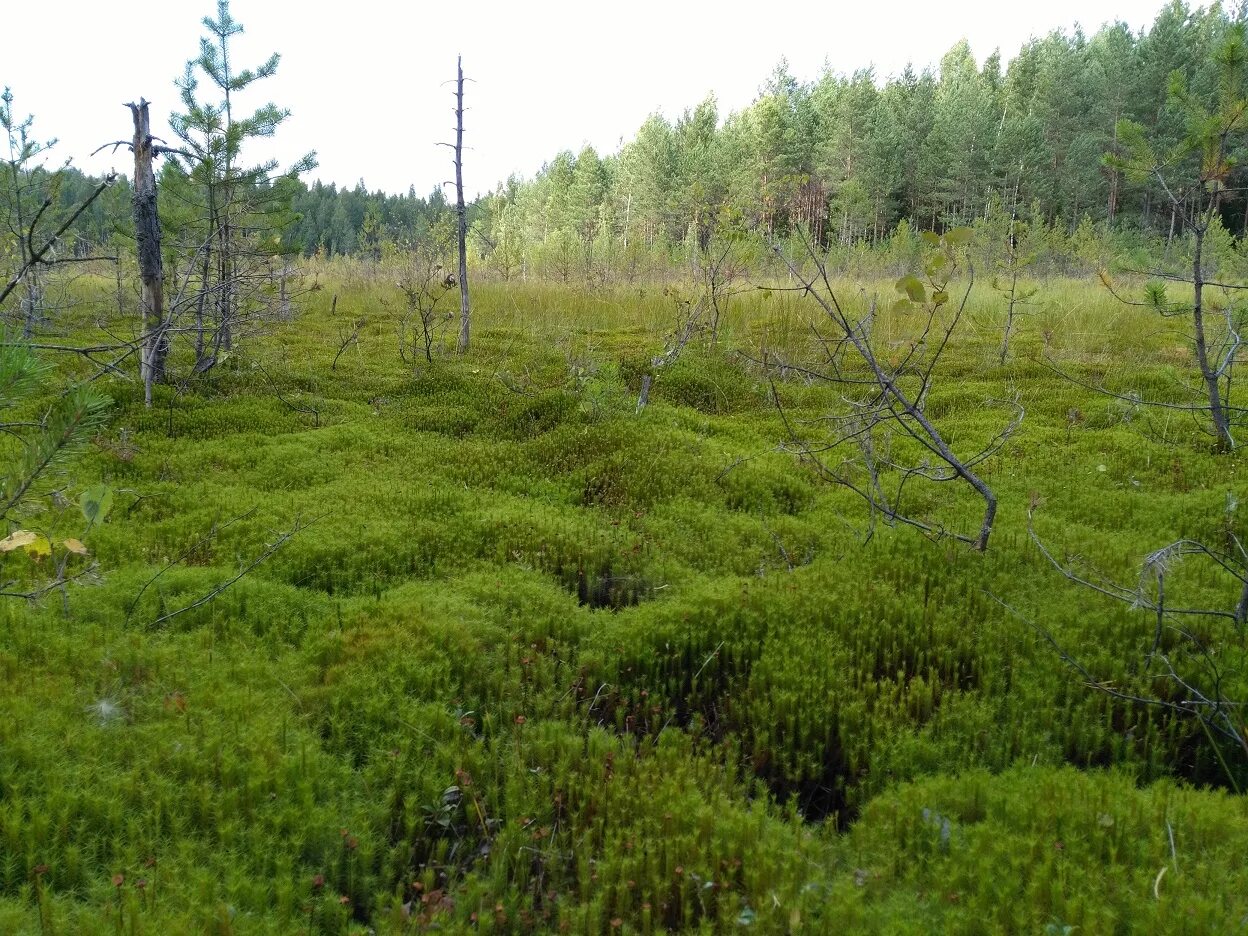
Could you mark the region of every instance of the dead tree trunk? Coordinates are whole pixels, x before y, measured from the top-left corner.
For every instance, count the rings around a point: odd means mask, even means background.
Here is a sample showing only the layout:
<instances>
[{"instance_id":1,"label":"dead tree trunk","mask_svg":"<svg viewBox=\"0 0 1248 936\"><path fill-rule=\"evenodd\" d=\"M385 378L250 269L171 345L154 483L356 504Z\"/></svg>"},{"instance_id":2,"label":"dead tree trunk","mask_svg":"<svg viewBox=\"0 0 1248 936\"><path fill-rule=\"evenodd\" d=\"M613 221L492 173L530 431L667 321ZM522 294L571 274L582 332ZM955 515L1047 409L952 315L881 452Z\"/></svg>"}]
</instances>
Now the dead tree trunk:
<instances>
[{"instance_id":1,"label":"dead tree trunk","mask_svg":"<svg viewBox=\"0 0 1248 936\"><path fill-rule=\"evenodd\" d=\"M463 107L463 85L462 56L457 58L456 113L457 118L455 151L455 178L457 202L456 206L458 225L458 266L460 293L460 326L457 347L459 353L466 353L469 347L470 313L466 251L466 209L462 173Z\"/></svg>"},{"instance_id":2,"label":"dead tree trunk","mask_svg":"<svg viewBox=\"0 0 1248 936\"><path fill-rule=\"evenodd\" d=\"M143 334L141 344L141 372L146 406L151 406L153 383L164 380L168 343L164 317L163 294L163 272L156 186L153 166L154 142L150 131L149 102L142 98L138 104L129 104L134 124L133 152L135 160L133 206L138 264L142 287Z\"/></svg>"}]
</instances>

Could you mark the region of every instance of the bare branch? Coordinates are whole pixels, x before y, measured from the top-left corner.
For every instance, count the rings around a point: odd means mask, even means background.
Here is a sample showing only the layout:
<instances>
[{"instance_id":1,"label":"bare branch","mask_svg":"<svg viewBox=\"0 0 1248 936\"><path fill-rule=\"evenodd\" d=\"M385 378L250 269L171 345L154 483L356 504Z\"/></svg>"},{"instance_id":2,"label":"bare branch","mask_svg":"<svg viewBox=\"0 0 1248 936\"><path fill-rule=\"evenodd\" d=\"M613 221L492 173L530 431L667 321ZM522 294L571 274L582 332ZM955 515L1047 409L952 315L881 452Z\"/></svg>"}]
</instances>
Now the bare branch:
<instances>
[{"instance_id":1,"label":"bare branch","mask_svg":"<svg viewBox=\"0 0 1248 936\"><path fill-rule=\"evenodd\" d=\"M99 184L87 198L82 201L76 209L37 250L33 249L33 237L36 224L43 211L42 207L30 229L30 234L32 249L28 259L0 292L0 305L21 282L29 271L35 267L46 262L44 257L52 249L62 236L103 192L114 183L117 177L115 173L111 173L104 181Z\"/></svg>"},{"instance_id":2,"label":"bare branch","mask_svg":"<svg viewBox=\"0 0 1248 936\"><path fill-rule=\"evenodd\" d=\"M282 533L257 556L241 568L238 573L215 587L188 605L162 615L149 623L148 627L157 627L182 614L198 608L210 602L244 577L277 552L293 537L319 520L319 517L308 521L297 520L290 529Z\"/></svg>"}]
</instances>

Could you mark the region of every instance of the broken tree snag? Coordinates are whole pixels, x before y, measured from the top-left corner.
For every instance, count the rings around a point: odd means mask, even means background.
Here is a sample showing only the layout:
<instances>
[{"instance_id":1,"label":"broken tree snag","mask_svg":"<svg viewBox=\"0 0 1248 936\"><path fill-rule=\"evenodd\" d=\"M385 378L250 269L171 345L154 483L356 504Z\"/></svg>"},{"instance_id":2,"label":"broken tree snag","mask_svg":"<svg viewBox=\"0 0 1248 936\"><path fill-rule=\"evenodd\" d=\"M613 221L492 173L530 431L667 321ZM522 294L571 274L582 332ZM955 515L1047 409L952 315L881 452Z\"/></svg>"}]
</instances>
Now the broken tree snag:
<instances>
[{"instance_id":1,"label":"broken tree snag","mask_svg":"<svg viewBox=\"0 0 1248 936\"><path fill-rule=\"evenodd\" d=\"M141 371L146 406L152 406L152 384L164 380L168 341L164 319L163 294L163 273L156 185L153 166L154 141L150 131L149 102L141 98L139 104L129 103L134 125L133 149L135 164L132 206L135 226L138 264L142 287L143 333L141 343Z\"/></svg>"},{"instance_id":2,"label":"broken tree snag","mask_svg":"<svg viewBox=\"0 0 1248 936\"><path fill-rule=\"evenodd\" d=\"M460 316L460 327L457 346L458 353L465 353L469 348L470 310L466 253L466 208L464 194L462 172L463 124L463 90L464 80L462 68L462 56L458 56L457 63L456 106L455 179L457 200L456 207L458 223L458 251L459 279L461 305Z\"/></svg>"}]
</instances>

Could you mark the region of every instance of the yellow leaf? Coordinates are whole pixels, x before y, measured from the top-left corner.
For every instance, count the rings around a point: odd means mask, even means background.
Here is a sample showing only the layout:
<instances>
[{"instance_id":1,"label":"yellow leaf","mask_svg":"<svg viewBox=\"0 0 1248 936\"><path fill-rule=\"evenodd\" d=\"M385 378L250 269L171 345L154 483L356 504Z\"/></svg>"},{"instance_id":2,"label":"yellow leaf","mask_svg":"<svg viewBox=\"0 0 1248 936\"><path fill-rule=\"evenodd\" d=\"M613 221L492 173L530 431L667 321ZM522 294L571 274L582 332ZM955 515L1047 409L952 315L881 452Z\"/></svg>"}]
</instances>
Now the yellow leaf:
<instances>
[{"instance_id":1,"label":"yellow leaf","mask_svg":"<svg viewBox=\"0 0 1248 936\"><path fill-rule=\"evenodd\" d=\"M15 533L11 533L3 539L0 539L0 553L10 553L15 549L21 549L34 543L39 534L35 533L31 533L29 529L20 529Z\"/></svg>"},{"instance_id":2,"label":"yellow leaf","mask_svg":"<svg viewBox=\"0 0 1248 936\"><path fill-rule=\"evenodd\" d=\"M0 552L7 553L20 548L25 548L31 545L39 538L39 534L30 531L20 530L11 534L3 540L0 540Z\"/></svg>"},{"instance_id":3,"label":"yellow leaf","mask_svg":"<svg viewBox=\"0 0 1248 936\"><path fill-rule=\"evenodd\" d=\"M89 549L79 540L75 538L69 538L64 541L63 545L71 553L81 556L89 556Z\"/></svg>"},{"instance_id":4,"label":"yellow leaf","mask_svg":"<svg viewBox=\"0 0 1248 936\"><path fill-rule=\"evenodd\" d=\"M19 549L24 549L33 558L37 560L50 555L52 550L52 543L45 534L22 530L15 532L0 542L0 552L6 553Z\"/></svg>"}]
</instances>

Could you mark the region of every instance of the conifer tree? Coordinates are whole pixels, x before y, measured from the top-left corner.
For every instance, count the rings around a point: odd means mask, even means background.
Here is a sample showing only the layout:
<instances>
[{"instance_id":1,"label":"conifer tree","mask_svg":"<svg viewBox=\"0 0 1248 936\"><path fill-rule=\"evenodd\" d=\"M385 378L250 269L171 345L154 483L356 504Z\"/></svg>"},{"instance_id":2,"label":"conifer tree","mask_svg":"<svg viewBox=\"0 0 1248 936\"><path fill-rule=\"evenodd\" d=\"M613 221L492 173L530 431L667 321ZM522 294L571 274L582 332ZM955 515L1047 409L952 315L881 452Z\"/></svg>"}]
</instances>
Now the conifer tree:
<instances>
[{"instance_id":1,"label":"conifer tree","mask_svg":"<svg viewBox=\"0 0 1248 936\"><path fill-rule=\"evenodd\" d=\"M166 173L166 184L181 188L195 205L195 214L179 232L185 278L196 286L189 294L195 318L196 373L211 369L244 331L266 316L273 300L267 259L283 250L280 234L290 215L290 203L298 175L316 166L311 152L280 173L276 160L247 164L244 149L249 140L271 137L290 112L267 102L246 117L238 113L238 96L252 85L275 74L280 58L276 53L258 67L239 69L232 60L230 41L244 30L231 16L228 0L218 0L216 18L205 17L202 22L207 34L201 38L199 55L188 62L183 77L177 82L184 111L170 115L171 127L186 149ZM200 97L200 81L204 80L215 101Z\"/></svg>"},{"instance_id":2,"label":"conifer tree","mask_svg":"<svg viewBox=\"0 0 1248 936\"><path fill-rule=\"evenodd\" d=\"M1170 301L1161 282L1149 286L1147 301L1165 315L1189 315L1193 325L1192 342L1202 382L1205 403L1218 449L1228 451L1234 448L1233 427L1244 411L1230 404L1232 369L1238 358L1248 330L1231 302L1222 311L1225 320L1219 328L1204 292L1212 279L1207 266L1206 238L1221 221L1220 211L1235 164L1234 152L1248 134L1248 38L1243 24L1233 23L1211 57L1218 76L1216 95L1212 104L1193 93L1185 73L1175 70L1170 79L1170 100L1186 117L1186 130L1176 145L1164 149L1151 139L1145 126L1127 119L1119 124L1118 137L1128 156L1108 155L1108 161L1140 181L1155 184L1169 201L1173 217L1179 218L1191 236L1191 300Z\"/></svg>"},{"instance_id":3,"label":"conifer tree","mask_svg":"<svg viewBox=\"0 0 1248 936\"><path fill-rule=\"evenodd\" d=\"M5 266L14 271L23 270L20 286L19 316L24 337L30 338L43 314L44 287L39 265L31 263L34 246L30 241L34 223L54 199L59 177L36 172L40 156L56 144L55 140L40 142L31 136L33 115L20 120L14 116L12 91L6 87L0 97L0 127L7 136L7 151L3 158L3 178L0 182L0 216L3 220L5 239L11 246L12 256L6 258Z\"/></svg>"}]
</instances>

